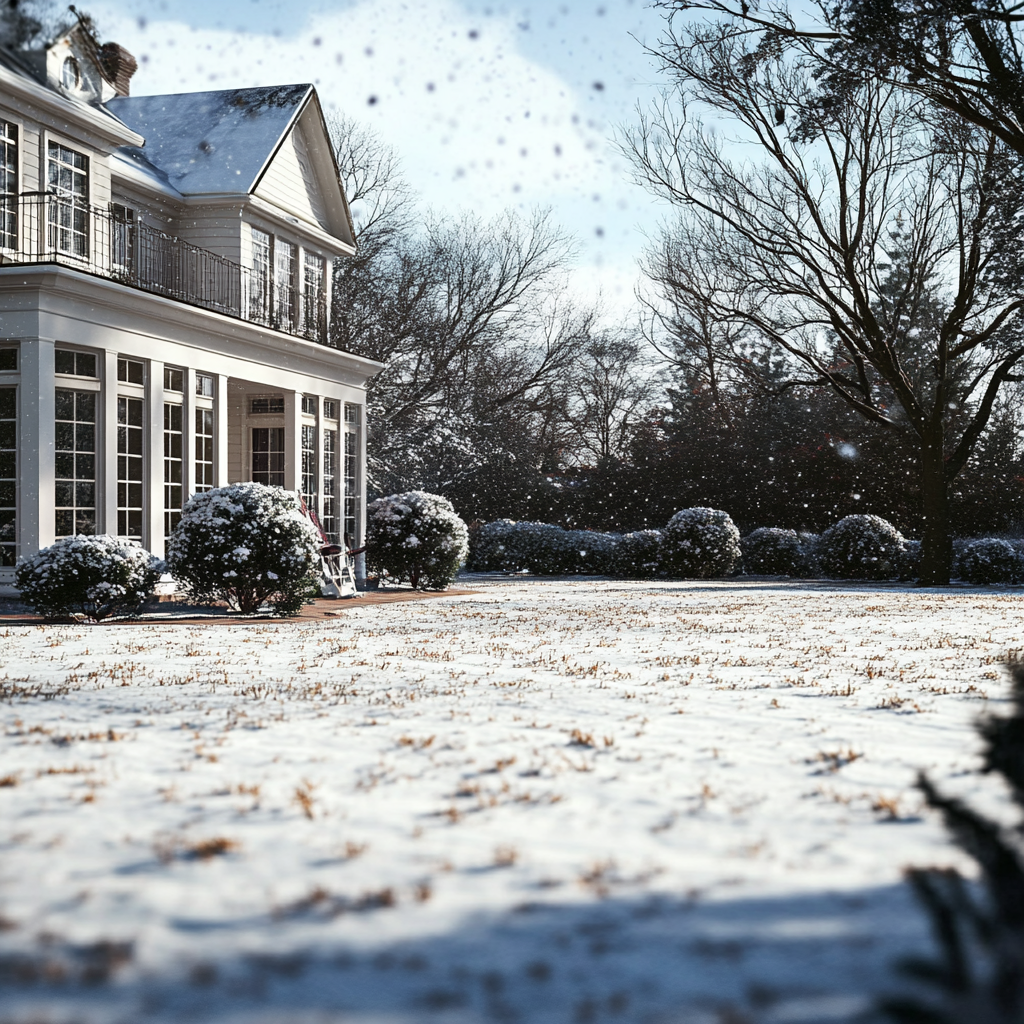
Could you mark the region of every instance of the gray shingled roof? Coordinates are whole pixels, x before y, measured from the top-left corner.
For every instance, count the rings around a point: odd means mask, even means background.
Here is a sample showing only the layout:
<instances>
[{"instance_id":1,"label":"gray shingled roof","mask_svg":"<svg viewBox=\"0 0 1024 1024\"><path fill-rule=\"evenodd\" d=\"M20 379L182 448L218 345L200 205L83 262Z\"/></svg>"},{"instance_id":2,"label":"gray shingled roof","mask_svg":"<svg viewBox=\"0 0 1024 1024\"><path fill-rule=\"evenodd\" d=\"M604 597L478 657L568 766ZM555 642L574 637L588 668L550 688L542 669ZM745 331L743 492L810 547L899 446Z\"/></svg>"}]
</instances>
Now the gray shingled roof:
<instances>
[{"instance_id":1,"label":"gray shingled roof","mask_svg":"<svg viewBox=\"0 0 1024 1024\"><path fill-rule=\"evenodd\" d=\"M304 104L312 88L309 84L155 96L117 97L106 104L107 109L131 129L146 139L144 150L122 149L124 155L140 157L139 165L148 164L162 172L168 184L183 195L235 194L252 191L259 175Z\"/></svg>"}]
</instances>

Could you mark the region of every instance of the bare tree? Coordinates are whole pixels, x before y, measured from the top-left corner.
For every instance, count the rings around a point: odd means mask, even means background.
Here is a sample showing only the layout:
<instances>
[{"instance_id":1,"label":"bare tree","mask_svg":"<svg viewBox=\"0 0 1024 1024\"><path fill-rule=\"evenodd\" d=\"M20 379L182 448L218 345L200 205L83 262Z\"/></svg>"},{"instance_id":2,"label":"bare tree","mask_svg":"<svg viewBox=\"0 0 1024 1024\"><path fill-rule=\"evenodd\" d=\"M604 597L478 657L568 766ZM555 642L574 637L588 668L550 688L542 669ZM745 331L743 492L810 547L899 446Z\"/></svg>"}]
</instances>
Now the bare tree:
<instances>
[{"instance_id":1,"label":"bare tree","mask_svg":"<svg viewBox=\"0 0 1024 1024\"><path fill-rule=\"evenodd\" d=\"M336 120L332 127L341 174L357 220L359 248L355 257L339 261L335 268L332 344L384 362L387 368L370 382L371 470L376 487L440 485L502 453L537 458L538 447L550 453L564 443L566 407L563 384L590 331L593 315L564 298L565 273L573 253L573 242L553 224L549 211L539 210L526 217L510 212L488 221L468 214L452 217L419 213L394 152L377 137L351 121Z\"/></svg>"},{"instance_id":2,"label":"bare tree","mask_svg":"<svg viewBox=\"0 0 1024 1024\"><path fill-rule=\"evenodd\" d=\"M571 410L568 418L574 434L579 455L592 459L599 465L624 457L634 427L651 402L656 390L642 350L642 337L622 328L602 331L591 336L584 347L571 384Z\"/></svg>"},{"instance_id":3,"label":"bare tree","mask_svg":"<svg viewBox=\"0 0 1024 1024\"><path fill-rule=\"evenodd\" d=\"M1024 61L1022 57L1024 14L1019 5L996 0L820 0L791 9L785 0L737 0L658 0L654 5L672 13L706 12L726 20L731 34L750 38L758 49L777 51L787 48L814 64L817 78L826 90L840 94L854 81L884 81L908 90L992 135L1018 154L1024 155Z\"/></svg>"},{"instance_id":4,"label":"bare tree","mask_svg":"<svg viewBox=\"0 0 1024 1024\"><path fill-rule=\"evenodd\" d=\"M781 363L792 362L783 351L765 359L766 344L749 323L719 312L734 305L738 284L728 278L725 266L706 255L707 238L699 241L690 234L670 229L663 230L643 255L640 266L650 287L638 290L637 297L645 314L641 326L651 347L661 357L670 386L709 400L708 404L719 424L726 429L732 428L739 408L753 395L764 395L780 383Z\"/></svg>"},{"instance_id":5,"label":"bare tree","mask_svg":"<svg viewBox=\"0 0 1024 1024\"><path fill-rule=\"evenodd\" d=\"M866 419L893 429L911 431L918 445L924 529L921 580L933 584L948 583L951 559L948 490L987 425L996 397L1024 354L1018 314L1023 302L1018 289L1005 287L999 273L998 222L1007 213L998 191L1009 161L1000 140L948 116L938 117L927 103L888 83L854 82L841 94L823 94L808 69L779 48L753 47L728 25L700 25L669 32L656 52L674 88L625 142L640 181L682 211L672 230L684 248L694 248L719 265L733 287L708 297L717 321L747 326L801 363L803 384L829 387ZM891 232L897 223L905 234L902 282L894 292L890 271ZM708 116L739 129L735 147L701 122ZM934 325L918 326L926 296L930 303L941 294L942 314ZM923 353L927 374L910 372ZM890 307L882 314L879 297L888 289ZM753 147L761 162L741 159Z\"/></svg>"}]
</instances>

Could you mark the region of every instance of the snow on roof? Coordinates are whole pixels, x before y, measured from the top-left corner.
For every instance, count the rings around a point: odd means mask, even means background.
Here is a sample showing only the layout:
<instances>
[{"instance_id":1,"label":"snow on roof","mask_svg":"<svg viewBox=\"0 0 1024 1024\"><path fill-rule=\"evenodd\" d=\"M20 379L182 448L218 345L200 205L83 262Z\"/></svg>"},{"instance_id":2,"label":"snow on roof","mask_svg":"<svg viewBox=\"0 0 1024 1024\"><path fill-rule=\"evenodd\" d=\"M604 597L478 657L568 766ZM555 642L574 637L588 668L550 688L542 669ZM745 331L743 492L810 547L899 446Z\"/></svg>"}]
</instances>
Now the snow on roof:
<instances>
[{"instance_id":1,"label":"snow on roof","mask_svg":"<svg viewBox=\"0 0 1024 1024\"><path fill-rule=\"evenodd\" d=\"M142 149L127 147L123 147L111 154L114 173L126 180L179 201L183 198L181 193L170 184L166 173L155 167L148 161Z\"/></svg>"},{"instance_id":2,"label":"snow on roof","mask_svg":"<svg viewBox=\"0 0 1024 1024\"><path fill-rule=\"evenodd\" d=\"M234 194L251 191L258 177L302 107L313 86L306 84L154 96L118 97L106 103L108 110L146 140L144 150L121 149L122 155L132 158L141 169L143 160L174 189L184 195Z\"/></svg>"}]
</instances>

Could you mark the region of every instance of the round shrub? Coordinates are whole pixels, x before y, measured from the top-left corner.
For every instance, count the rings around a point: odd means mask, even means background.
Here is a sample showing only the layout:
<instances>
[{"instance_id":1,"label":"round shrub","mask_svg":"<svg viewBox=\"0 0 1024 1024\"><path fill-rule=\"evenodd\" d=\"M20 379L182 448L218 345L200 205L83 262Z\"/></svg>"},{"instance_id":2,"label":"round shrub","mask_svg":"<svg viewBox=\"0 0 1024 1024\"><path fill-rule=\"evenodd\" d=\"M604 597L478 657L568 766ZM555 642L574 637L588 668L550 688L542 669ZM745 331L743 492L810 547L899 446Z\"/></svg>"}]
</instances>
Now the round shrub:
<instances>
[{"instance_id":1,"label":"round shrub","mask_svg":"<svg viewBox=\"0 0 1024 1024\"><path fill-rule=\"evenodd\" d=\"M697 507L676 512L663 531L662 550L662 564L668 574L676 577L702 579L729 575L739 566L741 558L739 531L727 513L719 510Z\"/></svg>"},{"instance_id":2,"label":"round shrub","mask_svg":"<svg viewBox=\"0 0 1024 1024\"><path fill-rule=\"evenodd\" d=\"M974 584L1016 583L1020 580L1022 567L1020 559L1014 548L1008 541L995 538L973 540L966 544L959 558L959 574L961 579Z\"/></svg>"},{"instance_id":3,"label":"round shrub","mask_svg":"<svg viewBox=\"0 0 1024 1024\"><path fill-rule=\"evenodd\" d=\"M374 570L386 573L400 582L408 580L413 588L441 590L449 587L468 552L468 533L466 525L456 513L450 501L442 496L420 491L412 491L377 499L368 508L367 561Z\"/></svg>"},{"instance_id":4,"label":"round shrub","mask_svg":"<svg viewBox=\"0 0 1024 1024\"><path fill-rule=\"evenodd\" d=\"M640 579L657 577L661 569L661 555L662 533L657 530L644 530L624 534L619 539L612 562L612 571L615 575L625 578Z\"/></svg>"},{"instance_id":5,"label":"round shrub","mask_svg":"<svg viewBox=\"0 0 1024 1024\"><path fill-rule=\"evenodd\" d=\"M102 535L66 537L18 564L15 579L23 600L49 620L66 620L78 615L96 621L113 616L133 615L153 592L160 575L161 563L141 547L124 539Z\"/></svg>"},{"instance_id":6,"label":"round shrub","mask_svg":"<svg viewBox=\"0 0 1024 1024\"><path fill-rule=\"evenodd\" d=\"M888 579L898 576L905 557L907 541L894 526L878 516L859 514L845 517L822 534L820 542L820 558L823 571L830 577L845 579Z\"/></svg>"},{"instance_id":7,"label":"round shrub","mask_svg":"<svg viewBox=\"0 0 1024 1024\"><path fill-rule=\"evenodd\" d=\"M319 554L322 543L319 533L302 513L297 496L281 488L254 483L241 483L197 494L186 503L181 519L168 544L168 568L194 601L205 603L222 600L245 615L255 613L266 603L278 614L294 614L321 592L321 566Z\"/></svg>"},{"instance_id":8,"label":"round shrub","mask_svg":"<svg viewBox=\"0 0 1024 1024\"><path fill-rule=\"evenodd\" d=\"M763 527L754 530L740 541L743 559L743 570L746 574L797 576L803 575L806 561L800 537L795 531L778 528Z\"/></svg>"}]
</instances>

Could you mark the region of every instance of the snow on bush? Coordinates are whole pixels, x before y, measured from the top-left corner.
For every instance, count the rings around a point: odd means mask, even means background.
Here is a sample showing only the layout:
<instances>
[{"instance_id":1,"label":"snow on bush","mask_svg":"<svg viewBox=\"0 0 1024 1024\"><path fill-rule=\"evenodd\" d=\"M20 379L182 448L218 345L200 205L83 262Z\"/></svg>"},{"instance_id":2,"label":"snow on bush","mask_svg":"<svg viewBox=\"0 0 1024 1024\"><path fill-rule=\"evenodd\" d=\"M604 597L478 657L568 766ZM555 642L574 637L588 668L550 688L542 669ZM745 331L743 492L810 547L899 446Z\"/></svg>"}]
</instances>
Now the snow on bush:
<instances>
[{"instance_id":1,"label":"snow on bush","mask_svg":"<svg viewBox=\"0 0 1024 1024\"><path fill-rule=\"evenodd\" d=\"M674 577L703 579L730 575L739 565L741 558L740 538L739 531L727 513L709 508L696 507L682 510L675 514L663 531L662 552L662 566L668 574Z\"/></svg>"},{"instance_id":2,"label":"snow on bush","mask_svg":"<svg viewBox=\"0 0 1024 1024\"><path fill-rule=\"evenodd\" d=\"M661 555L662 533L657 530L643 530L625 534L620 537L612 562L612 571L615 575L625 578L640 579L657 577L661 570Z\"/></svg>"},{"instance_id":3,"label":"snow on bush","mask_svg":"<svg viewBox=\"0 0 1024 1024\"><path fill-rule=\"evenodd\" d=\"M319 594L321 581L320 534L302 513L297 496L281 488L254 483L240 483L194 495L185 506L181 519L168 544L168 569L184 587L190 598L201 603L223 600L243 614L253 614L265 603L281 614L293 614Z\"/></svg>"},{"instance_id":4,"label":"snow on bush","mask_svg":"<svg viewBox=\"0 0 1024 1024\"><path fill-rule=\"evenodd\" d=\"M740 541L743 558L743 570L746 574L800 576L805 575L807 560L801 538L795 531L781 528L762 527L753 531Z\"/></svg>"},{"instance_id":5,"label":"snow on bush","mask_svg":"<svg viewBox=\"0 0 1024 1024\"><path fill-rule=\"evenodd\" d=\"M472 531L470 556L466 566L473 571L531 572L538 575L587 574L607 574L612 572L617 547L620 541L620 535L595 531L567 530L552 524L525 521L519 522L503 519L486 524Z\"/></svg>"},{"instance_id":6,"label":"snow on bush","mask_svg":"<svg viewBox=\"0 0 1024 1024\"><path fill-rule=\"evenodd\" d=\"M823 570L827 576L845 579L889 579L899 575L907 553L907 541L894 526L878 516L859 514L845 517L821 535L819 556Z\"/></svg>"},{"instance_id":7,"label":"snow on bush","mask_svg":"<svg viewBox=\"0 0 1024 1024\"><path fill-rule=\"evenodd\" d=\"M470 527L468 540L469 550L466 565L467 570L473 572L510 572L519 571L522 567L514 564L513 552L507 549L506 544L516 523L508 519L501 519Z\"/></svg>"},{"instance_id":8,"label":"snow on bush","mask_svg":"<svg viewBox=\"0 0 1024 1024\"><path fill-rule=\"evenodd\" d=\"M15 579L23 600L49 620L67 620L75 615L97 621L112 616L133 615L153 592L160 575L161 563L141 547L126 540L105 535L81 536L63 538L18 564Z\"/></svg>"},{"instance_id":9,"label":"snow on bush","mask_svg":"<svg viewBox=\"0 0 1024 1024\"><path fill-rule=\"evenodd\" d=\"M412 491L376 499L368 508L367 560L372 570L387 574L399 582L408 580L414 588L441 590L449 587L468 552L468 533L466 525L456 513L450 501L442 496L420 491Z\"/></svg>"},{"instance_id":10,"label":"snow on bush","mask_svg":"<svg viewBox=\"0 0 1024 1024\"><path fill-rule=\"evenodd\" d=\"M986 538L968 542L963 548L958 559L958 569L960 578L970 583L981 584L1014 583L1021 581L1022 567L1020 558L1011 543L1005 540L994 538Z\"/></svg>"}]
</instances>

